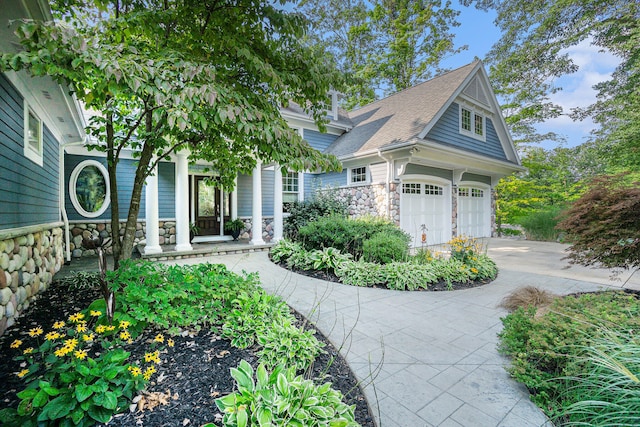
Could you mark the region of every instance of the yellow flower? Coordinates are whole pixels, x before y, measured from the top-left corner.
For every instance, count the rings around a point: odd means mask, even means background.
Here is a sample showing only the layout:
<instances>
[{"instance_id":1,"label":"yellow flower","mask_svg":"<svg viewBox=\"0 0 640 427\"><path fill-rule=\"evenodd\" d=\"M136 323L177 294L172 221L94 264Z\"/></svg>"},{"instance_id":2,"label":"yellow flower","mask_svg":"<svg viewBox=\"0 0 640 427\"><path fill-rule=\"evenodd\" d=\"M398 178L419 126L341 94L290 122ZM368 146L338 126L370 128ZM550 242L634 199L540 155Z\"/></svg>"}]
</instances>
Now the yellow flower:
<instances>
[{"instance_id":1,"label":"yellow flower","mask_svg":"<svg viewBox=\"0 0 640 427\"><path fill-rule=\"evenodd\" d=\"M167 343L169 347L174 347L174 343L175 345L173 338L172 340L171 338L167 340Z\"/></svg>"},{"instance_id":2,"label":"yellow flower","mask_svg":"<svg viewBox=\"0 0 640 427\"><path fill-rule=\"evenodd\" d=\"M80 333L88 331L87 330L87 328L86 323L82 322L84 323L79 323L76 327L76 331Z\"/></svg>"},{"instance_id":3,"label":"yellow flower","mask_svg":"<svg viewBox=\"0 0 640 427\"><path fill-rule=\"evenodd\" d=\"M151 377L156 371L154 366L149 366L145 371L143 377L145 380L149 380Z\"/></svg>"},{"instance_id":4,"label":"yellow flower","mask_svg":"<svg viewBox=\"0 0 640 427\"><path fill-rule=\"evenodd\" d=\"M113 331L115 330L115 326L113 325L108 325L110 326L106 326L106 330L109 331Z\"/></svg>"},{"instance_id":5,"label":"yellow flower","mask_svg":"<svg viewBox=\"0 0 640 427\"><path fill-rule=\"evenodd\" d=\"M92 333L88 334L83 334L83 341L88 342L90 342L94 340L94 334Z\"/></svg>"},{"instance_id":6,"label":"yellow flower","mask_svg":"<svg viewBox=\"0 0 640 427\"><path fill-rule=\"evenodd\" d=\"M140 368L139 367L129 366L128 369L133 377L136 377L142 374L142 372Z\"/></svg>"},{"instance_id":7,"label":"yellow flower","mask_svg":"<svg viewBox=\"0 0 640 427\"><path fill-rule=\"evenodd\" d=\"M38 326L39 327L33 328L28 332L30 337L35 337L40 335L43 333L43 329L42 328Z\"/></svg>"},{"instance_id":8,"label":"yellow flower","mask_svg":"<svg viewBox=\"0 0 640 427\"><path fill-rule=\"evenodd\" d=\"M123 340L128 340L132 337L131 336L129 332L125 330L125 331L120 332L119 337Z\"/></svg>"},{"instance_id":9,"label":"yellow flower","mask_svg":"<svg viewBox=\"0 0 640 427\"><path fill-rule=\"evenodd\" d=\"M75 313L77 314L71 315L69 317L69 321L74 322L74 323L77 322L81 321L84 317L84 314L80 313Z\"/></svg>"},{"instance_id":10,"label":"yellow flower","mask_svg":"<svg viewBox=\"0 0 640 427\"><path fill-rule=\"evenodd\" d=\"M102 312L98 310L91 310L90 312L90 316L94 317L98 317L102 315Z\"/></svg>"},{"instance_id":11,"label":"yellow flower","mask_svg":"<svg viewBox=\"0 0 640 427\"><path fill-rule=\"evenodd\" d=\"M146 353L144 357L146 363L152 362L158 363L160 362L159 355L159 350L154 351L156 352L150 353Z\"/></svg>"},{"instance_id":12,"label":"yellow flower","mask_svg":"<svg viewBox=\"0 0 640 427\"><path fill-rule=\"evenodd\" d=\"M81 360L85 359L87 355L87 351L85 350L78 350L74 352L75 357Z\"/></svg>"},{"instance_id":13,"label":"yellow flower","mask_svg":"<svg viewBox=\"0 0 640 427\"><path fill-rule=\"evenodd\" d=\"M471 268L472 273L476 274L478 273L478 269L477 269L474 267Z\"/></svg>"},{"instance_id":14,"label":"yellow flower","mask_svg":"<svg viewBox=\"0 0 640 427\"><path fill-rule=\"evenodd\" d=\"M164 336L161 334L157 334L153 341L155 342L159 342L160 343L164 342Z\"/></svg>"},{"instance_id":15,"label":"yellow flower","mask_svg":"<svg viewBox=\"0 0 640 427\"><path fill-rule=\"evenodd\" d=\"M23 352L23 354L32 354L34 350L34 348L32 347L28 347L30 348L26 348Z\"/></svg>"},{"instance_id":16,"label":"yellow flower","mask_svg":"<svg viewBox=\"0 0 640 427\"><path fill-rule=\"evenodd\" d=\"M64 341L64 345L72 350L77 346L78 342L78 340L74 338L72 338Z\"/></svg>"},{"instance_id":17,"label":"yellow flower","mask_svg":"<svg viewBox=\"0 0 640 427\"><path fill-rule=\"evenodd\" d=\"M65 326L65 322L63 321L58 321L54 323L53 328L56 329L60 329L64 327Z\"/></svg>"},{"instance_id":18,"label":"yellow flower","mask_svg":"<svg viewBox=\"0 0 640 427\"><path fill-rule=\"evenodd\" d=\"M72 351L73 350L66 346L63 346L55 351L54 354L59 357L62 357L68 354L68 353Z\"/></svg>"},{"instance_id":19,"label":"yellow flower","mask_svg":"<svg viewBox=\"0 0 640 427\"><path fill-rule=\"evenodd\" d=\"M119 326L122 329L126 329L130 326L130 322L128 321L120 321Z\"/></svg>"},{"instance_id":20,"label":"yellow flower","mask_svg":"<svg viewBox=\"0 0 640 427\"><path fill-rule=\"evenodd\" d=\"M18 348L22 345L22 341L18 339L15 339L10 346L12 348Z\"/></svg>"},{"instance_id":21,"label":"yellow flower","mask_svg":"<svg viewBox=\"0 0 640 427\"><path fill-rule=\"evenodd\" d=\"M50 341L53 340L57 339L61 337L60 333L53 331L51 332L50 332L45 335L45 339Z\"/></svg>"},{"instance_id":22,"label":"yellow flower","mask_svg":"<svg viewBox=\"0 0 640 427\"><path fill-rule=\"evenodd\" d=\"M99 325L95 328L95 332L99 333L104 333L106 331L106 327L103 325Z\"/></svg>"},{"instance_id":23,"label":"yellow flower","mask_svg":"<svg viewBox=\"0 0 640 427\"><path fill-rule=\"evenodd\" d=\"M29 369L24 369L18 373L17 374L18 377L22 378L29 373Z\"/></svg>"}]
</instances>

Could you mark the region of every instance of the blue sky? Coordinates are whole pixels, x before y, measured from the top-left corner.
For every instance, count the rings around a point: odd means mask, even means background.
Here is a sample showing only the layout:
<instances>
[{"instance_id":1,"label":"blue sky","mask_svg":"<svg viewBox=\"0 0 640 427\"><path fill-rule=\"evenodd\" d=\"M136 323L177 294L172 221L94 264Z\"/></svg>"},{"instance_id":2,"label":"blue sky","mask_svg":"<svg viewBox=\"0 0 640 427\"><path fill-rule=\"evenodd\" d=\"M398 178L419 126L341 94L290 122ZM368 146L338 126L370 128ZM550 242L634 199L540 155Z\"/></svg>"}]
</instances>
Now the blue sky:
<instances>
[{"instance_id":1,"label":"blue sky","mask_svg":"<svg viewBox=\"0 0 640 427\"><path fill-rule=\"evenodd\" d=\"M564 89L553 95L552 100L562 106L566 111L573 107L587 106L595 101L595 91L591 88L594 84L608 79L618 62L615 56L600 52L587 41L571 49L569 53L580 68L578 72L570 76L564 77L555 83ZM454 2L453 6L460 9L461 13L458 19L462 26L452 29L456 35L455 42L457 46L468 45L468 49L446 60L443 65L450 68L455 68L470 63L476 56L483 59L490 49L494 42L500 38L500 32L493 22L496 16L495 12L483 12L471 7L464 7ZM572 147L585 142L594 126L592 120L587 120L580 122L573 122L568 116L562 116L540 125L538 129L542 132L552 131L566 137L565 146ZM558 144L549 142L541 144L545 148L554 148Z\"/></svg>"}]
</instances>

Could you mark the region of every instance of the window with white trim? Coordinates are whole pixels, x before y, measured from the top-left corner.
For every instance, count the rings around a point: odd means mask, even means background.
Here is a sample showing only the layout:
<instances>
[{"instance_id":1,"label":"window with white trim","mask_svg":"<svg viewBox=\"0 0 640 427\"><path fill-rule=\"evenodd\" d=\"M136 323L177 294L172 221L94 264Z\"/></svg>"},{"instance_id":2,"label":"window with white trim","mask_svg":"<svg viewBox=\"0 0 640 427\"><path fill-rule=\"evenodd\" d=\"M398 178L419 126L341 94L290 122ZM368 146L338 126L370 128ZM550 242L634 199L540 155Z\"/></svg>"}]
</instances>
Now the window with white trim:
<instances>
[{"instance_id":1,"label":"window with white trim","mask_svg":"<svg viewBox=\"0 0 640 427\"><path fill-rule=\"evenodd\" d=\"M43 129L42 120L37 115L29 106L25 100L24 107L24 155L38 165L42 166L43 162Z\"/></svg>"},{"instance_id":2,"label":"window with white trim","mask_svg":"<svg viewBox=\"0 0 640 427\"><path fill-rule=\"evenodd\" d=\"M443 195L443 187L435 185L428 184L424 184L424 191L426 195Z\"/></svg>"},{"instance_id":3,"label":"window with white trim","mask_svg":"<svg viewBox=\"0 0 640 427\"><path fill-rule=\"evenodd\" d=\"M69 194L72 204L80 215L89 218L95 218L103 214L109 205L110 190L107 170L102 164L94 160L85 160L76 166L71 174L69 182Z\"/></svg>"},{"instance_id":4,"label":"window with white trim","mask_svg":"<svg viewBox=\"0 0 640 427\"><path fill-rule=\"evenodd\" d=\"M352 184L365 183L367 182L367 169L366 165L361 167L351 168L350 171L350 183Z\"/></svg>"},{"instance_id":5,"label":"window with white trim","mask_svg":"<svg viewBox=\"0 0 640 427\"><path fill-rule=\"evenodd\" d=\"M460 133L462 133L473 137L477 139L485 140L485 125L486 117L482 114L470 108L460 106Z\"/></svg>"},{"instance_id":6,"label":"window with white trim","mask_svg":"<svg viewBox=\"0 0 640 427\"><path fill-rule=\"evenodd\" d=\"M289 208L291 204L299 200L299 174L296 172L288 172L283 175L282 183L283 199L283 212L289 212Z\"/></svg>"}]
</instances>

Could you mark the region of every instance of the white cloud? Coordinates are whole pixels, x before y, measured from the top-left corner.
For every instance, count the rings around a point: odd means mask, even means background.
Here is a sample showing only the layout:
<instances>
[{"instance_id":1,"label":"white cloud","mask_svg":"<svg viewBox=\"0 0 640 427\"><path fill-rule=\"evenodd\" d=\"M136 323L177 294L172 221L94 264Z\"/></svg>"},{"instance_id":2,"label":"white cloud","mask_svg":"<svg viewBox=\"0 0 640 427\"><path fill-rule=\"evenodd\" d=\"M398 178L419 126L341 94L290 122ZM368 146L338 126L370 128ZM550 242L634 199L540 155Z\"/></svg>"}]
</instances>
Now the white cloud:
<instances>
[{"instance_id":1,"label":"white cloud","mask_svg":"<svg viewBox=\"0 0 640 427\"><path fill-rule=\"evenodd\" d=\"M595 102L597 92L593 89L594 85L610 79L614 69L619 63L619 59L614 55L608 52L601 52L599 48L592 45L590 40L586 40L566 51L570 57L579 68L578 72L559 79L554 83L564 89L550 96L553 102L561 106L567 114L574 108L585 107ZM575 146L584 142L596 125L589 119L574 123L568 116L564 115L557 118L548 120L537 128L542 132L547 132L551 131L566 136L568 146ZM547 148L551 147L550 143Z\"/></svg>"}]
</instances>

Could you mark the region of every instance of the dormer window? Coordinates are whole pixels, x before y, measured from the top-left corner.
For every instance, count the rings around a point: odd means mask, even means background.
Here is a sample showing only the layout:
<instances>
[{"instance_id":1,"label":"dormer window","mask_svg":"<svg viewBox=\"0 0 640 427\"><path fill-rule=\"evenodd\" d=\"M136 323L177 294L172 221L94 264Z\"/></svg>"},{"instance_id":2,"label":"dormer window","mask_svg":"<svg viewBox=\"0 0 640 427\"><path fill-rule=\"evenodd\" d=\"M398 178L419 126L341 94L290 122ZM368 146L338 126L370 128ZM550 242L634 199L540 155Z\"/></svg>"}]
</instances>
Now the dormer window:
<instances>
[{"instance_id":1,"label":"dormer window","mask_svg":"<svg viewBox=\"0 0 640 427\"><path fill-rule=\"evenodd\" d=\"M460 133L470 136L476 139L484 140L486 139L485 132L485 116L479 112L464 106L460 106Z\"/></svg>"}]
</instances>

